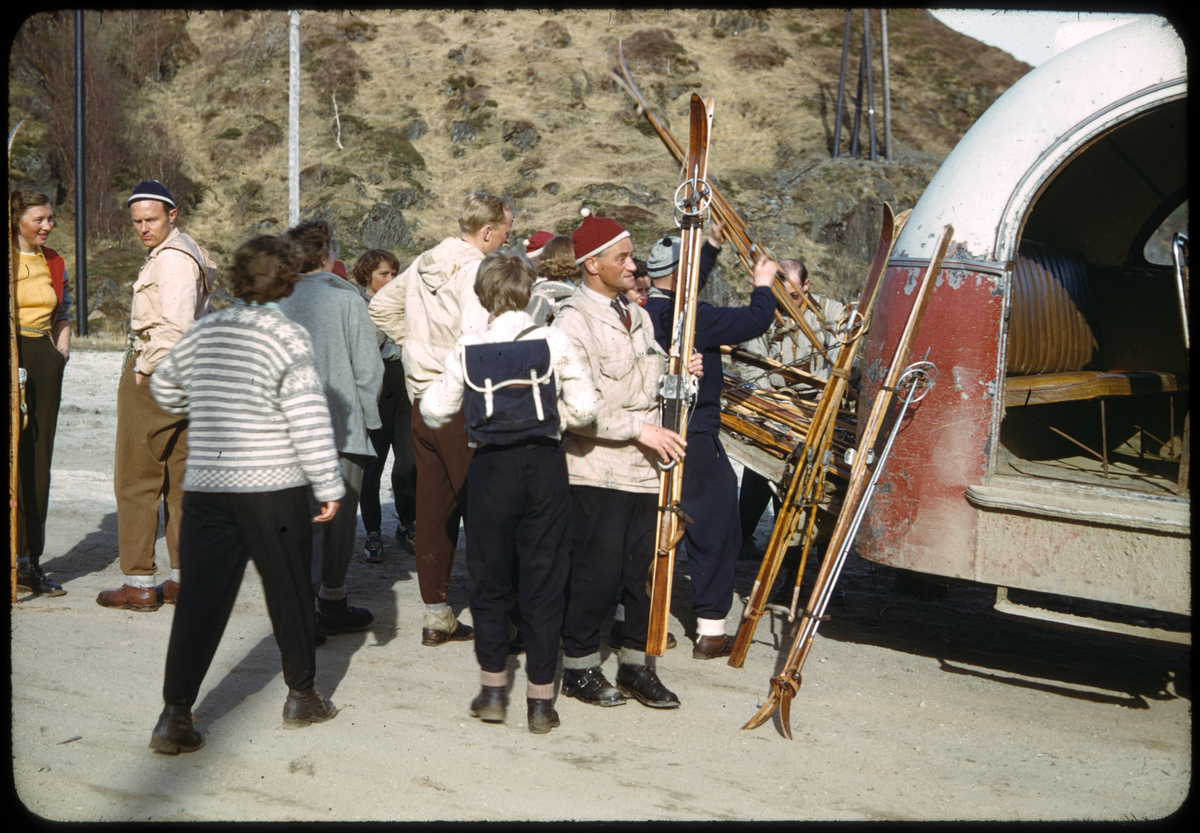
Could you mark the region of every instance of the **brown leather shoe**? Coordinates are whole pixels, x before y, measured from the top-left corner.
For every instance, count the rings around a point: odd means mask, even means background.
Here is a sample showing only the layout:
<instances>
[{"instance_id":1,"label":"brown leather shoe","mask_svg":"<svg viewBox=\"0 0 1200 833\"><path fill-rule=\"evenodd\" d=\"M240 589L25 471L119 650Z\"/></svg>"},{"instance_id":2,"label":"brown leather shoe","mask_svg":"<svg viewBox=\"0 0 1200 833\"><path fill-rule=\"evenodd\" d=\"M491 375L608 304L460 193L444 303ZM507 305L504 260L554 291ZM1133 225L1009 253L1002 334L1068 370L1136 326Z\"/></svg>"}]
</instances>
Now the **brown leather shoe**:
<instances>
[{"instance_id":1,"label":"brown leather shoe","mask_svg":"<svg viewBox=\"0 0 1200 833\"><path fill-rule=\"evenodd\" d=\"M735 641L734 637L727 635L699 636L693 650L693 659L708 660L730 656Z\"/></svg>"},{"instance_id":2,"label":"brown leather shoe","mask_svg":"<svg viewBox=\"0 0 1200 833\"><path fill-rule=\"evenodd\" d=\"M163 585L159 585L155 588L157 600L159 604L176 604L180 586L181 585L173 580L167 580Z\"/></svg>"},{"instance_id":3,"label":"brown leather shoe","mask_svg":"<svg viewBox=\"0 0 1200 833\"><path fill-rule=\"evenodd\" d=\"M97 603L102 606L115 609L121 609L145 612L154 612L160 607L155 588L137 588L127 585L123 585L115 590L102 591L97 598Z\"/></svg>"},{"instance_id":4,"label":"brown leather shoe","mask_svg":"<svg viewBox=\"0 0 1200 833\"><path fill-rule=\"evenodd\" d=\"M454 630L448 633L444 631L428 628L424 628L422 632L422 645L430 647L440 646L448 642L461 641L468 641L473 639L473 628L458 621Z\"/></svg>"}]
</instances>

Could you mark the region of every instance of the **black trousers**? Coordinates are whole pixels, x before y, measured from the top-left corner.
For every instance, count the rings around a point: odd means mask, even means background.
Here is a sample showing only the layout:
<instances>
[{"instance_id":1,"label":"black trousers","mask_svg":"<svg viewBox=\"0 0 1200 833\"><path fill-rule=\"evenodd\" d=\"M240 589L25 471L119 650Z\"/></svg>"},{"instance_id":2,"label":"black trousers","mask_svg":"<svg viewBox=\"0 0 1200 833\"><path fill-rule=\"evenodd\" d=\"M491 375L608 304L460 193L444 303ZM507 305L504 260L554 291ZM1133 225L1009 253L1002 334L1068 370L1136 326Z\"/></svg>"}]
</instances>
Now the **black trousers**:
<instances>
[{"instance_id":1,"label":"black trousers","mask_svg":"<svg viewBox=\"0 0 1200 833\"><path fill-rule=\"evenodd\" d=\"M526 650L526 669L529 682L537 686L554 682L570 564L571 505L565 451L558 442L498 449L486 447L477 450L471 463L467 482L469 513L466 520L466 559L472 582L470 604L475 630L475 652L482 670L497 673L506 669L510 617L516 591Z\"/></svg>"},{"instance_id":2,"label":"black trousers","mask_svg":"<svg viewBox=\"0 0 1200 833\"><path fill-rule=\"evenodd\" d=\"M284 679L290 688L303 691L313 686L315 671L315 630L313 589L310 582L312 525L305 486L262 493L184 492L180 550L181 583L168 646L163 694L165 704L191 707L195 702L202 682L210 666L234 604L248 558L253 558L262 580L268 612L282 661Z\"/></svg>"},{"instance_id":3,"label":"black trousers","mask_svg":"<svg viewBox=\"0 0 1200 833\"><path fill-rule=\"evenodd\" d=\"M384 361L384 378L379 404L379 410L382 426L370 432L370 437L376 456L366 465L360 497L360 509L365 529L369 532L381 530L382 513L380 502L380 485L389 449L394 457L390 477L396 514L399 520L405 523L412 523L416 515L416 468L411 429L412 405L405 388L403 363L399 360Z\"/></svg>"},{"instance_id":4,"label":"black trousers","mask_svg":"<svg viewBox=\"0 0 1200 833\"><path fill-rule=\"evenodd\" d=\"M17 536L18 556L39 559L44 550L51 467L64 370L66 361L49 337L18 336L19 365L27 371L25 394L28 422L20 432L18 450L18 507Z\"/></svg>"},{"instance_id":5,"label":"black trousers","mask_svg":"<svg viewBox=\"0 0 1200 833\"><path fill-rule=\"evenodd\" d=\"M566 657L581 658L600 651L600 630L619 587L626 615L622 629L622 646L637 650L645 650L649 611L647 581L654 554L654 537L658 494L638 493L588 486L571 486L573 537L569 589L563 626L563 641Z\"/></svg>"},{"instance_id":6,"label":"black trousers","mask_svg":"<svg viewBox=\"0 0 1200 833\"><path fill-rule=\"evenodd\" d=\"M694 595L693 610L700 619L724 619L732 607L734 571L742 540L741 525L739 519L736 475L718 436L711 434L689 434L686 460L683 471L682 508L694 521L685 525L684 540Z\"/></svg>"},{"instance_id":7,"label":"black trousers","mask_svg":"<svg viewBox=\"0 0 1200 833\"><path fill-rule=\"evenodd\" d=\"M741 531L743 541L751 538L768 504L773 503L777 514L780 502L771 490L768 479L747 467L743 472L738 504Z\"/></svg>"}]
</instances>

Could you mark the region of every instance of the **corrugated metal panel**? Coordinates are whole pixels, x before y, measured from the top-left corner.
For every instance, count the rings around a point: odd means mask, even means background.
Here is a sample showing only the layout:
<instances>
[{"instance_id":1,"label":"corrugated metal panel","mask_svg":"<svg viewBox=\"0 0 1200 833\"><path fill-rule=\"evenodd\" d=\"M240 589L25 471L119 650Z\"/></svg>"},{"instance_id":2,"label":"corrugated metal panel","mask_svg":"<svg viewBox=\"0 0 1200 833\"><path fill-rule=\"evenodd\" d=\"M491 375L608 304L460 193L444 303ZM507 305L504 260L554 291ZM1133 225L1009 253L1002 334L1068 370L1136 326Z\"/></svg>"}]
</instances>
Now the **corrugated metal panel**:
<instances>
[{"instance_id":1,"label":"corrugated metal panel","mask_svg":"<svg viewBox=\"0 0 1200 833\"><path fill-rule=\"evenodd\" d=\"M1025 241L1016 260L1012 288L1012 308L1007 337L1007 374L1021 376L1082 370L1090 364L1098 349L1097 341L1087 319L1090 293L1086 267L1081 257L1031 241Z\"/></svg>"}]
</instances>

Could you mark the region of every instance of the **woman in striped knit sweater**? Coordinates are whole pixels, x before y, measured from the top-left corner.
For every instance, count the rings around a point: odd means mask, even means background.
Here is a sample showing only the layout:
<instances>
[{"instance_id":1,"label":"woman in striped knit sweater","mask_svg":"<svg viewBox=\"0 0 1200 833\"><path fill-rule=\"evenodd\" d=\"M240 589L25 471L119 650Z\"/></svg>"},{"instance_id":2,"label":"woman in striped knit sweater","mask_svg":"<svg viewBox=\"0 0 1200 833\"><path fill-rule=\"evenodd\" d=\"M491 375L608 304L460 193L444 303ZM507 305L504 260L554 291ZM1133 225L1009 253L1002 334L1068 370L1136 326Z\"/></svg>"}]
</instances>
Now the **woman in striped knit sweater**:
<instances>
[{"instance_id":1,"label":"woman in striped knit sweater","mask_svg":"<svg viewBox=\"0 0 1200 833\"><path fill-rule=\"evenodd\" d=\"M283 710L284 726L293 728L332 719L338 710L315 691L315 626L311 580L311 523L331 520L344 493L328 412L307 331L284 316L276 301L290 294L299 277L300 257L290 243L275 237L255 237L234 252L230 283L239 303L199 320L176 344L151 378L152 393L164 410L189 416L189 445L184 490L179 564L187 577L179 595L168 648L163 693L165 704L149 746L162 753L195 752L204 742L192 724L191 710L231 612L248 558L252 558L260 575L289 693ZM310 487L321 505L318 516L309 518L307 492Z\"/></svg>"}]
</instances>

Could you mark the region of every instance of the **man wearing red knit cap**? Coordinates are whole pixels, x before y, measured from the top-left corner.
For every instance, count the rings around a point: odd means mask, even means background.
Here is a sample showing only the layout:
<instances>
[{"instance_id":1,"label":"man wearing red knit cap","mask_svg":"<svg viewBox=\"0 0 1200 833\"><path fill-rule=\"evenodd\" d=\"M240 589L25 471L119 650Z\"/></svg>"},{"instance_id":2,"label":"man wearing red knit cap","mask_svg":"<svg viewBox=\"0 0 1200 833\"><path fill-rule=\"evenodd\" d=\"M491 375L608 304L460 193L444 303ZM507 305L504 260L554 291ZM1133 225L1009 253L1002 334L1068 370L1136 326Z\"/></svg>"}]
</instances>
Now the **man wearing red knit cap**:
<instances>
[{"instance_id":1,"label":"man wearing red knit cap","mask_svg":"<svg viewBox=\"0 0 1200 833\"><path fill-rule=\"evenodd\" d=\"M567 334L588 362L603 405L595 422L574 431L568 447L568 469L572 495L573 540L571 574L563 628L564 655L563 694L597 706L620 706L628 695L652 708L678 708L679 698L662 684L645 650L650 605L645 580L653 555L658 486L657 460L676 461L684 456L684 441L679 435L657 424L657 388L665 367L665 355L655 341L652 324L645 310L628 303L622 293L633 287L633 248L629 233L613 220L587 215L572 236L576 259L583 272L583 284L562 303L553 324ZM605 679L600 660L600 630L618 587L626 614L620 633L611 640L619 649L616 688ZM693 361L688 369L697 374L700 362Z\"/></svg>"}]
</instances>

